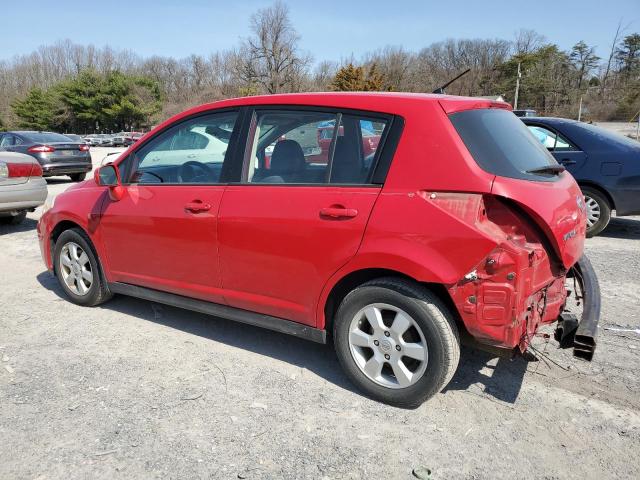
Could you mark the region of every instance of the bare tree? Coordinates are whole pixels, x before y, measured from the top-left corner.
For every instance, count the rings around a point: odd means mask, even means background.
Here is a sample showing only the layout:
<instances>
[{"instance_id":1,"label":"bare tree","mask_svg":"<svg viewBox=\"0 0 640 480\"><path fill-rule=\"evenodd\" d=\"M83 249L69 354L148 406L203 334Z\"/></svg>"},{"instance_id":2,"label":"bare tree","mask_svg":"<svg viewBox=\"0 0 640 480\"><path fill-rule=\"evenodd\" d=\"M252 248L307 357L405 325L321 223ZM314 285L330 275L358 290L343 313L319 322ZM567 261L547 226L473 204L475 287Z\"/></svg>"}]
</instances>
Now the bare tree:
<instances>
[{"instance_id":1,"label":"bare tree","mask_svg":"<svg viewBox=\"0 0 640 480\"><path fill-rule=\"evenodd\" d=\"M258 84L268 93L272 94L287 91L295 91L301 84L302 76L306 74L311 60L309 56L300 53L298 47L300 37L290 21L288 7L279 0L270 7L260 10L251 16L250 27L253 35L244 41L239 53L242 60L239 71L240 76L249 84Z\"/></svg>"},{"instance_id":2,"label":"bare tree","mask_svg":"<svg viewBox=\"0 0 640 480\"><path fill-rule=\"evenodd\" d=\"M616 52L620 38L625 29L622 26L622 18L618 23L616 31L611 45L610 52L602 78L600 85L601 86L600 90L601 96L604 92L606 87L607 82L609 78L613 62L615 58Z\"/></svg>"},{"instance_id":3,"label":"bare tree","mask_svg":"<svg viewBox=\"0 0 640 480\"><path fill-rule=\"evenodd\" d=\"M514 53L517 55L529 54L541 48L546 42L546 37L533 30L527 29L521 29L515 33L514 48Z\"/></svg>"}]
</instances>

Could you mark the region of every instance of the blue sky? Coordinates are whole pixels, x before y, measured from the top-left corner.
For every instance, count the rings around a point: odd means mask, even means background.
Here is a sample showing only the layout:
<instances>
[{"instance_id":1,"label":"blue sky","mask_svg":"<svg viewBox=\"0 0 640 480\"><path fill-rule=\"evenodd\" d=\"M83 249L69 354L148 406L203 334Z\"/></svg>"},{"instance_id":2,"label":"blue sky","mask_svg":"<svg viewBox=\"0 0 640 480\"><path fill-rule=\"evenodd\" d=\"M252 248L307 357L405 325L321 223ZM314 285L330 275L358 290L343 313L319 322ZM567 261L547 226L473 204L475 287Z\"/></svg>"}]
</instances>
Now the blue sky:
<instances>
[{"instance_id":1,"label":"blue sky","mask_svg":"<svg viewBox=\"0 0 640 480\"><path fill-rule=\"evenodd\" d=\"M596 47L598 55L605 56L619 20L629 26L627 33L640 32L640 0L533 0L527 1L509 0L459 0L450 2L426 0L365 1L355 0L289 0L291 17L302 38L301 47L313 55L315 60L340 60L388 45L401 45L410 50L417 50L433 42L449 38L513 38L514 32L522 28L534 29L566 50L581 39ZM142 56L159 55L182 57L192 53L203 54L232 47L249 34L248 19L253 11L272 4L268 1L214 0L139 0L99 2L68 0L50 1L32 0L27 2L3 2L0 36L0 58L6 59L18 54L29 53L40 45L67 38L77 43L130 49Z\"/></svg>"}]
</instances>

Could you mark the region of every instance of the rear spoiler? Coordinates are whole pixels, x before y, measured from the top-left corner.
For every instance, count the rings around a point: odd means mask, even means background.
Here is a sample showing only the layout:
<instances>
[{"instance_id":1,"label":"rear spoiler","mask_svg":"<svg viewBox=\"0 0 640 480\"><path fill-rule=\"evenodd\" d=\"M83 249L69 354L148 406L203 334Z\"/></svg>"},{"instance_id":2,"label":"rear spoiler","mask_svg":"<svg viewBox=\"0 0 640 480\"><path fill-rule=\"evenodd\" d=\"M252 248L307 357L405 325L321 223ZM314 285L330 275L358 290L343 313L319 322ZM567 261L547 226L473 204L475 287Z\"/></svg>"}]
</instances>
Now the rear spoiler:
<instances>
[{"instance_id":1,"label":"rear spoiler","mask_svg":"<svg viewBox=\"0 0 640 480\"><path fill-rule=\"evenodd\" d=\"M460 97L448 96L439 100L439 103L444 112L448 115L462 111L477 109L485 109L492 108L509 110L513 110L512 106L508 103L486 99L469 97Z\"/></svg>"}]
</instances>

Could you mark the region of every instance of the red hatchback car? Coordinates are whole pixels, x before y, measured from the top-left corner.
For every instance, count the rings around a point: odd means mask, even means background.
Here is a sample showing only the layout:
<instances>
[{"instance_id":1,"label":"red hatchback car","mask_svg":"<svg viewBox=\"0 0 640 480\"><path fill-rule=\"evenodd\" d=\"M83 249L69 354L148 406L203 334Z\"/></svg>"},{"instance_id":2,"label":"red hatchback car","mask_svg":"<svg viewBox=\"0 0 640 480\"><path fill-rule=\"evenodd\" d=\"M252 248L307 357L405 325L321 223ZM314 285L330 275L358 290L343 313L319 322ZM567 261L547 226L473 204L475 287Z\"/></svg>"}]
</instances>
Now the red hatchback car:
<instances>
[{"instance_id":1,"label":"red hatchback car","mask_svg":"<svg viewBox=\"0 0 640 480\"><path fill-rule=\"evenodd\" d=\"M575 181L531 134L506 104L471 98L415 94L329 93L264 96L227 100L198 107L171 118L144 137L112 163L97 169L93 179L69 188L42 217L37 227L43 259L73 303L90 306L101 304L115 294L125 294L244 322L320 342L332 337L339 360L352 381L371 397L399 406L415 407L442 389L454 375L460 354L460 333L494 347L524 353L540 325L558 321L557 339L574 347L575 355L592 358L600 311L599 288L592 268L582 252L585 235L585 202ZM327 163L307 162L306 156L318 153L318 129L324 129L333 124ZM582 305L580 317L567 311L567 299L573 288ZM364 151L363 136L372 130L380 135L373 152Z\"/></svg>"}]
</instances>

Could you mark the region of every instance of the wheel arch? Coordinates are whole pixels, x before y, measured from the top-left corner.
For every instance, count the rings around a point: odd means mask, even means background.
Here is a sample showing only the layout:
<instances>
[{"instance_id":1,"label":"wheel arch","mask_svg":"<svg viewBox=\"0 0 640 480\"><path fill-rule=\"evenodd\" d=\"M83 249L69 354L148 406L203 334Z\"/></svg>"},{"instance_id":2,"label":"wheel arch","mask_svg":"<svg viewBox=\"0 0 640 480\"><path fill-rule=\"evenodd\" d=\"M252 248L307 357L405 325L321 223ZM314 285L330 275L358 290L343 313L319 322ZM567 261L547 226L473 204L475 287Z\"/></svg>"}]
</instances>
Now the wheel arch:
<instances>
[{"instance_id":1,"label":"wheel arch","mask_svg":"<svg viewBox=\"0 0 640 480\"><path fill-rule=\"evenodd\" d=\"M609 207L613 210L616 208L614 199L608 191L600 185L596 183L589 181L579 181L578 184L580 188L585 187L590 188L597 191L602 194L605 199L609 202Z\"/></svg>"},{"instance_id":2,"label":"wheel arch","mask_svg":"<svg viewBox=\"0 0 640 480\"><path fill-rule=\"evenodd\" d=\"M377 278L390 277L400 278L411 281L428 289L438 297L447 307L457 320L458 317L457 310L444 284L420 281L408 274L398 270L383 268L362 268L348 273L338 280L333 286L327 295L326 300L322 306L322 309L318 324L318 328L324 328L329 336L331 335L334 318L340 304L346 295L355 288L367 282Z\"/></svg>"},{"instance_id":3,"label":"wheel arch","mask_svg":"<svg viewBox=\"0 0 640 480\"><path fill-rule=\"evenodd\" d=\"M83 232L91 247L96 258L100 259L95 245L88 232L78 223L72 220L64 219L55 224L51 231L49 238L49 249L50 257L53 263L55 245L57 240L64 231L74 229L79 230ZM55 267L53 270L55 276Z\"/></svg>"}]
</instances>

